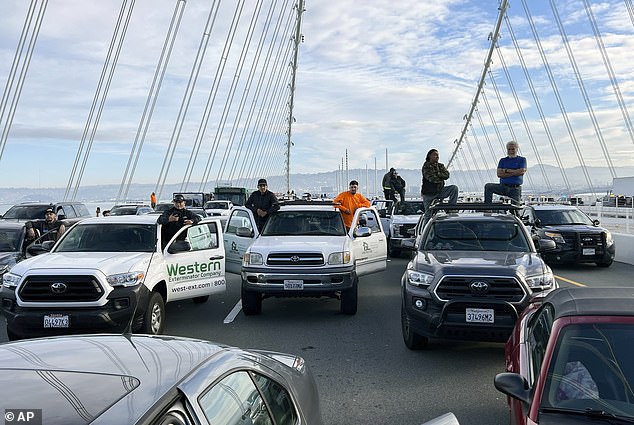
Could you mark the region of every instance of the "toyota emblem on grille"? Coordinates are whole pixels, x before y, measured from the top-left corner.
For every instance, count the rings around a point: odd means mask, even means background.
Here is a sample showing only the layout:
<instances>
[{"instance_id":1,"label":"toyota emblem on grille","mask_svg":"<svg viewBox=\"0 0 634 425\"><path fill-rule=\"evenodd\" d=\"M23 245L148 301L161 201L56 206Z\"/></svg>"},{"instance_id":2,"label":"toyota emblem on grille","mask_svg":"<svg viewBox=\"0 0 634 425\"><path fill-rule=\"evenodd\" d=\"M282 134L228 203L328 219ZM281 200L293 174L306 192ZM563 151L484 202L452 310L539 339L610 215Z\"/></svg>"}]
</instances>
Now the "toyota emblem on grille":
<instances>
[{"instance_id":1,"label":"toyota emblem on grille","mask_svg":"<svg viewBox=\"0 0 634 425\"><path fill-rule=\"evenodd\" d=\"M481 281L474 281L469 285L472 293L481 295L487 293L489 289L489 285L487 282Z\"/></svg>"},{"instance_id":2,"label":"toyota emblem on grille","mask_svg":"<svg viewBox=\"0 0 634 425\"><path fill-rule=\"evenodd\" d=\"M300 261L300 257L298 255L294 255L290 257L291 262L298 262Z\"/></svg>"},{"instance_id":3,"label":"toyota emblem on grille","mask_svg":"<svg viewBox=\"0 0 634 425\"><path fill-rule=\"evenodd\" d=\"M67 291L67 286L65 283L61 282L55 282L50 285L50 289L52 293L57 294L61 294Z\"/></svg>"}]
</instances>

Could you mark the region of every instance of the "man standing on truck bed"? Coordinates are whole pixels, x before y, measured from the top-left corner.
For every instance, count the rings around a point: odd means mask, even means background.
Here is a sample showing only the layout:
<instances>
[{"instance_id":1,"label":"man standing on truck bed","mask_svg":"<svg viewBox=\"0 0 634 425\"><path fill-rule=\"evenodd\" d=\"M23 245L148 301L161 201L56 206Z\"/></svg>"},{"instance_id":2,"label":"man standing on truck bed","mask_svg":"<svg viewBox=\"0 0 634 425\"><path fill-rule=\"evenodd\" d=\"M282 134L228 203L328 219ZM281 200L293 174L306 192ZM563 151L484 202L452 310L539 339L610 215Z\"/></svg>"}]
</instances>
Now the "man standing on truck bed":
<instances>
[{"instance_id":1,"label":"man standing on truck bed","mask_svg":"<svg viewBox=\"0 0 634 425\"><path fill-rule=\"evenodd\" d=\"M251 210L254 215L257 228L261 232L262 229L267 220L269 215L279 209L279 203L275 195L267 189L267 180L262 178L258 182L258 190L253 192L245 203L245 207Z\"/></svg>"},{"instance_id":2,"label":"man standing on truck bed","mask_svg":"<svg viewBox=\"0 0 634 425\"><path fill-rule=\"evenodd\" d=\"M173 200L174 206L168 210L164 211L158 219L158 223L162 225L161 237L162 241L162 250L169 241L178 231L182 226L197 223L200 221L200 217L196 214L190 211L185 208L185 199L183 195L175 194Z\"/></svg>"}]
</instances>

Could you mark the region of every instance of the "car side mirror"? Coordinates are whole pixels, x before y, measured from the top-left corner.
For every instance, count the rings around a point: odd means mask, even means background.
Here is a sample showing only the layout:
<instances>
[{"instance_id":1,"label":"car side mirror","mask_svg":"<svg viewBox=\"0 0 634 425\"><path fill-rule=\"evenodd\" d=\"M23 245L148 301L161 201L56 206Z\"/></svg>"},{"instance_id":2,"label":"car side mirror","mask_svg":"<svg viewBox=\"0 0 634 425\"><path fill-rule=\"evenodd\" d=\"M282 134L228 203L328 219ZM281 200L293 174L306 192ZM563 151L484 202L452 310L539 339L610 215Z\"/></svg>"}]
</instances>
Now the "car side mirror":
<instances>
[{"instance_id":1,"label":"car side mirror","mask_svg":"<svg viewBox=\"0 0 634 425\"><path fill-rule=\"evenodd\" d=\"M66 215L62 214L58 214L60 215L57 215L57 220L62 221L66 219Z\"/></svg>"},{"instance_id":2,"label":"car side mirror","mask_svg":"<svg viewBox=\"0 0 634 425\"><path fill-rule=\"evenodd\" d=\"M544 252L551 251L556 249L556 244L554 240L550 239L539 239L538 242L538 248L537 248L539 252Z\"/></svg>"},{"instance_id":3,"label":"car side mirror","mask_svg":"<svg viewBox=\"0 0 634 425\"><path fill-rule=\"evenodd\" d=\"M387 217L387 213L385 209L380 209L379 211L378 209L379 217L381 218L385 218Z\"/></svg>"},{"instance_id":4,"label":"car side mirror","mask_svg":"<svg viewBox=\"0 0 634 425\"><path fill-rule=\"evenodd\" d=\"M168 249L168 253L173 254L183 252L187 252L191 250L191 246L188 240L178 240L173 242Z\"/></svg>"},{"instance_id":5,"label":"car side mirror","mask_svg":"<svg viewBox=\"0 0 634 425\"><path fill-rule=\"evenodd\" d=\"M600 225L600 221L598 219L594 219L596 220L592 220L594 221L592 222L594 226L598 226Z\"/></svg>"},{"instance_id":6,"label":"car side mirror","mask_svg":"<svg viewBox=\"0 0 634 425\"><path fill-rule=\"evenodd\" d=\"M541 227L541 220L536 218L534 222L534 225L538 227Z\"/></svg>"},{"instance_id":7,"label":"car side mirror","mask_svg":"<svg viewBox=\"0 0 634 425\"><path fill-rule=\"evenodd\" d=\"M530 401L530 391L526 379L517 373L510 373L506 372L497 374L494 379L494 385L498 391L522 402L528 404Z\"/></svg>"},{"instance_id":8,"label":"car side mirror","mask_svg":"<svg viewBox=\"0 0 634 425\"><path fill-rule=\"evenodd\" d=\"M527 216L523 216L522 215L521 220L524 225L528 225L532 224L530 222L530 218Z\"/></svg>"},{"instance_id":9,"label":"car side mirror","mask_svg":"<svg viewBox=\"0 0 634 425\"><path fill-rule=\"evenodd\" d=\"M240 237L246 237L250 238L253 237L253 230L247 227L238 227L236 230L236 235Z\"/></svg>"},{"instance_id":10,"label":"car side mirror","mask_svg":"<svg viewBox=\"0 0 634 425\"><path fill-rule=\"evenodd\" d=\"M356 237L369 237L372 233L371 229L368 227L359 227L354 230L353 235Z\"/></svg>"}]
</instances>

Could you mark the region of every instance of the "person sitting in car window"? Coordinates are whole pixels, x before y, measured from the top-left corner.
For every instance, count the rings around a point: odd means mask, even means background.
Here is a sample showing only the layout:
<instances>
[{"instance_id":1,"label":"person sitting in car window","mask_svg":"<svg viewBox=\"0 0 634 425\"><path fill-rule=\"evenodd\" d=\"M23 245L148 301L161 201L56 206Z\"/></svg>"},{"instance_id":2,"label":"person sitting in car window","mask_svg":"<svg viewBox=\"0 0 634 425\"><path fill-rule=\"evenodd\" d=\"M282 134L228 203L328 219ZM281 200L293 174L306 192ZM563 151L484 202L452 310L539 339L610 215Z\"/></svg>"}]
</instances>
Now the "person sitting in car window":
<instances>
[{"instance_id":1,"label":"person sitting in car window","mask_svg":"<svg viewBox=\"0 0 634 425\"><path fill-rule=\"evenodd\" d=\"M185 208L185 199L183 195L178 194L173 197L174 206L168 210L164 211L158 219L158 223L162 225L162 234L161 236L162 242L163 249L166 245L179 230L183 226L197 223L200 221L200 217L196 214L190 211Z\"/></svg>"},{"instance_id":2,"label":"person sitting in car window","mask_svg":"<svg viewBox=\"0 0 634 425\"><path fill-rule=\"evenodd\" d=\"M36 232L39 233L40 242L49 241L56 241L62 236L66 229L62 221L58 220L55 212L53 208L47 208L45 211L45 221L28 221L25 226L27 230L27 240L33 240L37 237Z\"/></svg>"}]
</instances>

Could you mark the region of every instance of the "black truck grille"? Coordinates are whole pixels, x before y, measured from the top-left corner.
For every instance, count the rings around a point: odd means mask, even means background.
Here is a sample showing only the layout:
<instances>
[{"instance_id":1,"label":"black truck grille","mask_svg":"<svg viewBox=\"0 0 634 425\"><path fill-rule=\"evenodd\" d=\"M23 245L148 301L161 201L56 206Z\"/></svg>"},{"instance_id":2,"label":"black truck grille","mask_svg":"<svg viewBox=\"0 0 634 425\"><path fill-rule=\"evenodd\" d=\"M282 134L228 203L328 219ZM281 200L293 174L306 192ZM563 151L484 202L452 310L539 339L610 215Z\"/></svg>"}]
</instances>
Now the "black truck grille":
<instances>
[{"instance_id":1,"label":"black truck grille","mask_svg":"<svg viewBox=\"0 0 634 425\"><path fill-rule=\"evenodd\" d=\"M324 265L324 256L320 253L272 253L268 255L267 261L267 265L272 266L315 266Z\"/></svg>"},{"instance_id":2,"label":"black truck grille","mask_svg":"<svg viewBox=\"0 0 634 425\"><path fill-rule=\"evenodd\" d=\"M602 254L604 247L603 233L561 233L566 243L565 245L559 245L562 250L567 250L576 251L585 248L597 248L597 254Z\"/></svg>"},{"instance_id":3,"label":"black truck grille","mask_svg":"<svg viewBox=\"0 0 634 425\"><path fill-rule=\"evenodd\" d=\"M398 236L400 236L404 238L411 238L414 236L410 234L409 235L408 230L414 228L416 225L416 223L412 223L410 224L403 224L399 226L398 232Z\"/></svg>"},{"instance_id":4,"label":"black truck grille","mask_svg":"<svg viewBox=\"0 0 634 425\"><path fill-rule=\"evenodd\" d=\"M19 290L19 296L23 301L32 302L85 302L98 300L103 295L103 290L94 276L86 275L64 275L60 276L29 276Z\"/></svg>"},{"instance_id":5,"label":"black truck grille","mask_svg":"<svg viewBox=\"0 0 634 425\"><path fill-rule=\"evenodd\" d=\"M502 277L453 276L449 276L442 279L435 291L437 296L441 299L449 301L457 299L486 297L511 302L519 302L524 298L525 293L521 286L514 278Z\"/></svg>"}]
</instances>

